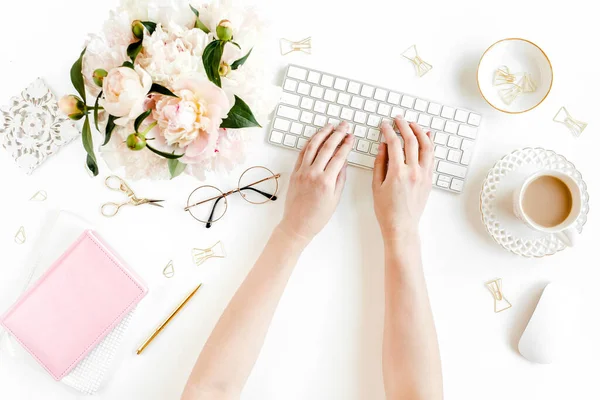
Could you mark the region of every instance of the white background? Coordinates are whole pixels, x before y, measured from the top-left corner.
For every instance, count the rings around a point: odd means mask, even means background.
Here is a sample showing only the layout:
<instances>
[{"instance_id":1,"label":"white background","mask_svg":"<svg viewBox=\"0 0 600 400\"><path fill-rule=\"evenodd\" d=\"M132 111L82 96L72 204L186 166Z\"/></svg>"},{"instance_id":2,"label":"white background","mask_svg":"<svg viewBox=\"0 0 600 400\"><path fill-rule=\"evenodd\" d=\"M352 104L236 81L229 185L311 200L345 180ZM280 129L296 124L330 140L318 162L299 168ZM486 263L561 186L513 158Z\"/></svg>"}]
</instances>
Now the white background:
<instances>
[{"instance_id":1,"label":"white background","mask_svg":"<svg viewBox=\"0 0 600 400\"><path fill-rule=\"evenodd\" d=\"M261 2L265 15L273 19L272 48L274 59L265 63L277 83L286 62L298 63L482 112L484 120L465 192L458 196L435 190L422 221L424 265L441 348L446 400L555 399L599 399L600 349L598 243L600 231L595 200L600 197L598 108L598 52L596 40L600 34L591 2L580 0L557 3L529 0L490 2L471 0L413 2L370 0L366 3L318 0ZM4 151L0 151L0 309L5 310L16 297L15 289L45 211L60 206L96 223L113 246L144 277L152 291L141 304L123 348L120 368L101 394L100 399L177 399L199 352L228 301L255 260L281 214L283 202L257 207L233 198L227 217L208 231L181 210L189 192L199 184L190 177L167 182L139 182L131 184L140 195L168 200L165 211L148 206L125 210L116 218L108 221L97 212L100 204L119 195L105 191L102 180L110 172L102 163L100 177L92 180L83 168L84 150L77 141L41 166L32 176L24 176ZM332 221L304 253L280 303L262 353L243 394L243 400L383 399L381 356L383 293L382 245L373 211L369 171L351 168L341 204ZM546 259L522 259L503 250L488 236L479 218L479 189L488 169L504 154L524 146L541 146L558 151L576 164L588 183L592 208L579 246ZM78 55L87 32L97 31L116 1L69 0L39 1L24 0L0 3L0 102L5 103L38 76L43 77L57 95L73 92L68 77L69 68ZM478 94L475 77L479 57L490 44L505 37L524 37L542 46L554 65L555 81L551 94L539 108L522 115L508 116L490 108ZM564 300L571 305L572 335L564 358L549 367L531 364L518 354L515 346L545 284L551 280L573 290ZM43 374L6 358L0 360L0 398L9 400L78 398ZM140 357L133 350L176 303L200 280L206 285L188 307ZM296 153L263 144L264 131L257 131L258 143L246 166L264 164L288 177ZM212 260L198 269L191 263L190 248L209 246L222 239L229 253L227 260ZM279 37L300 38L313 36L314 55L277 56ZM580 139L573 139L565 127L551 122L555 112L564 104L575 117L591 123ZM494 315L493 300L483 282L502 276L506 295L515 305L511 310ZM400 56L402 50L416 43L423 58L433 64L433 70L423 78L416 78L412 66ZM25 225L29 241L19 247L12 239L20 225ZM160 272L169 260L175 261L176 277L167 281ZM47 203L27 202L38 189L48 190ZM236 175L210 181L224 188L235 185Z\"/></svg>"}]
</instances>

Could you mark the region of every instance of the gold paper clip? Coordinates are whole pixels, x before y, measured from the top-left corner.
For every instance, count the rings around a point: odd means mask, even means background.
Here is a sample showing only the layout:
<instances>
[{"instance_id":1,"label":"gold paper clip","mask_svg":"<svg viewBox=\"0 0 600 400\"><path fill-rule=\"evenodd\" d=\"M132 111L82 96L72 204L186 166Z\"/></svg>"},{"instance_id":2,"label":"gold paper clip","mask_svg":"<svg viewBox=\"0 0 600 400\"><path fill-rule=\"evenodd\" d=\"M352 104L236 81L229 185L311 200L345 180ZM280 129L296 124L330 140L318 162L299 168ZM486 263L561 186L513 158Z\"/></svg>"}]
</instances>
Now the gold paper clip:
<instances>
[{"instance_id":1,"label":"gold paper clip","mask_svg":"<svg viewBox=\"0 0 600 400\"><path fill-rule=\"evenodd\" d=\"M523 93L523 88L519 85L514 83L509 85L509 86L499 90L498 93L505 104L509 105L517 98Z\"/></svg>"},{"instance_id":2,"label":"gold paper clip","mask_svg":"<svg viewBox=\"0 0 600 400\"><path fill-rule=\"evenodd\" d=\"M511 84L516 82L516 75L511 73L507 66L501 66L494 72L493 85L497 86L505 84Z\"/></svg>"},{"instance_id":3,"label":"gold paper clip","mask_svg":"<svg viewBox=\"0 0 600 400\"><path fill-rule=\"evenodd\" d=\"M23 226L21 226L15 235L14 239L17 244L24 244L26 241L26 236L25 231Z\"/></svg>"},{"instance_id":4,"label":"gold paper clip","mask_svg":"<svg viewBox=\"0 0 600 400\"><path fill-rule=\"evenodd\" d=\"M587 123L574 119L568 112L564 106L559 109L553 120L554 122L560 123L566 126L571 132L575 137L579 137L584 130L587 126Z\"/></svg>"},{"instance_id":5,"label":"gold paper clip","mask_svg":"<svg viewBox=\"0 0 600 400\"><path fill-rule=\"evenodd\" d=\"M47 192L43 190L41 190L37 192L30 198L30 201L34 201L41 202L45 201L47 198Z\"/></svg>"},{"instance_id":6,"label":"gold paper clip","mask_svg":"<svg viewBox=\"0 0 600 400\"><path fill-rule=\"evenodd\" d=\"M226 253L224 247L221 241L218 241L216 244L209 248L205 249L201 249L193 248L192 253L194 263L198 266L202 265L205 261L211 258L226 258Z\"/></svg>"},{"instance_id":7,"label":"gold paper clip","mask_svg":"<svg viewBox=\"0 0 600 400\"><path fill-rule=\"evenodd\" d=\"M172 259L165 267L163 270L163 275L167 278L171 278L174 276L175 272L174 267Z\"/></svg>"},{"instance_id":8,"label":"gold paper clip","mask_svg":"<svg viewBox=\"0 0 600 400\"><path fill-rule=\"evenodd\" d=\"M537 85L536 84L531 77L530 73L525 73L523 77L519 83L524 93L529 93L533 92L537 89Z\"/></svg>"},{"instance_id":9,"label":"gold paper clip","mask_svg":"<svg viewBox=\"0 0 600 400\"><path fill-rule=\"evenodd\" d=\"M402 53L403 57L411 61L414 65L418 76L421 77L431 70L433 68L432 65L424 61L418 54L416 46L417 45L413 45Z\"/></svg>"},{"instance_id":10,"label":"gold paper clip","mask_svg":"<svg viewBox=\"0 0 600 400\"><path fill-rule=\"evenodd\" d=\"M492 294L494 298L494 308L495 314L506 310L512 307L512 305L504 296L502 289L502 278L498 278L485 283L487 287Z\"/></svg>"},{"instance_id":11,"label":"gold paper clip","mask_svg":"<svg viewBox=\"0 0 600 400\"><path fill-rule=\"evenodd\" d=\"M280 39L280 50L282 56L286 55L292 52L299 51L303 52L307 54L311 54L312 47L311 42L311 37L308 37L300 41L295 42L284 38Z\"/></svg>"}]
</instances>

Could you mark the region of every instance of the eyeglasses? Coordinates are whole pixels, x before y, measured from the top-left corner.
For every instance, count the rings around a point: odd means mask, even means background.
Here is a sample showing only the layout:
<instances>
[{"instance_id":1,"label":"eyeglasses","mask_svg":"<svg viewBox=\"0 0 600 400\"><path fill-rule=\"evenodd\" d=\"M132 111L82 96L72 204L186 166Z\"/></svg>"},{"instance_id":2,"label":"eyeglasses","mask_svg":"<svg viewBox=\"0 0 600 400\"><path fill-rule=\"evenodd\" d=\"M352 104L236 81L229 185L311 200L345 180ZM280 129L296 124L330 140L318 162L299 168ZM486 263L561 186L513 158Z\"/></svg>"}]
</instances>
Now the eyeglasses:
<instances>
[{"instance_id":1,"label":"eyeglasses","mask_svg":"<svg viewBox=\"0 0 600 400\"><path fill-rule=\"evenodd\" d=\"M210 228L213 223L221 219L224 215L228 208L228 201L227 197L235 193L239 193L243 199L252 204L263 204L268 202L277 200L277 193L279 189L279 184L278 180L282 174L276 174L267 168L260 166L256 166L248 169L240 176L237 189L231 190L225 193L216 187L208 185L199 187L192 192L188 198L187 205L184 210L190 213L192 217L202 223L206 224L206 228Z\"/></svg>"}]
</instances>

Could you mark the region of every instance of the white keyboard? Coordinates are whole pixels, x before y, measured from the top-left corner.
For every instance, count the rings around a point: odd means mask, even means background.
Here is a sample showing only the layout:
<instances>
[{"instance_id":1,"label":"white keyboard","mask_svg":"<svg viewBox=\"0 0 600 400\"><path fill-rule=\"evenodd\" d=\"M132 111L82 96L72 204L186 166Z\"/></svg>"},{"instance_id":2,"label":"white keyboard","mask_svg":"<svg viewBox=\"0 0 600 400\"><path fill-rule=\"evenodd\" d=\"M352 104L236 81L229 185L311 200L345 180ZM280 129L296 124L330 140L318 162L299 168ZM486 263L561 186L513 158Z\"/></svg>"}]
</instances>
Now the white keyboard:
<instances>
[{"instance_id":1,"label":"white keyboard","mask_svg":"<svg viewBox=\"0 0 600 400\"><path fill-rule=\"evenodd\" d=\"M268 137L268 141L275 145L299 151L316 132L328 123L336 125L345 120L349 125L349 131L356 136L354 147L348 158L349 164L361 167L372 169L379 144L382 138L378 127L386 120L391 123L394 116L401 115L409 122L415 122L432 132L435 144L435 166L433 178L433 186L457 193L462 191L472 156L481 119L479 114L460 108L452 107L349 79L294 65L289 65L284 79L282 99L276 110Z\"/></svg>"}]
</instances>

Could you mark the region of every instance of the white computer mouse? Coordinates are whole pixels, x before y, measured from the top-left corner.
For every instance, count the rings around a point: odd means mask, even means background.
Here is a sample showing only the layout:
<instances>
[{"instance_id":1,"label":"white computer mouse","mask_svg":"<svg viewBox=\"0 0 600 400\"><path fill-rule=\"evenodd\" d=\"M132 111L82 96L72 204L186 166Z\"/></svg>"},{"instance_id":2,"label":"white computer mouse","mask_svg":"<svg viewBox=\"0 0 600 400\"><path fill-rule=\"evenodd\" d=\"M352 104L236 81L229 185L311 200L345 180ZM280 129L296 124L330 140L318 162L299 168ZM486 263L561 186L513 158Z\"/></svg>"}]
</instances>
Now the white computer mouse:
<instances>
[{"instance_id":1,"label":"white computer mouse","mask_svg":"<svg viewBox=\"0 0 600 400\"><path fill-rule=\"evenodd\" d=\"M518 349L522 356L532 362L542 364L549 364L553 362L559 352L559 348L562 336L563 311L562 308L563 300L561 296L559 288L554 284L550 283L544 289L531 318L521 337L518 345Z\"/></svg>"}]
</instances>

